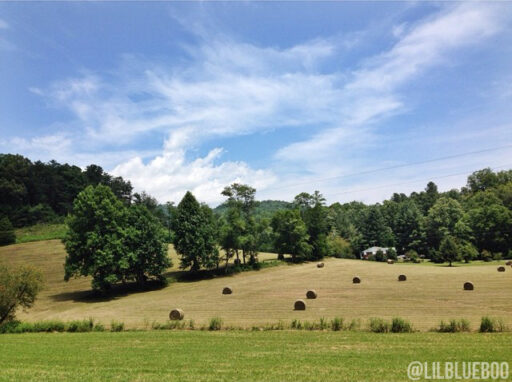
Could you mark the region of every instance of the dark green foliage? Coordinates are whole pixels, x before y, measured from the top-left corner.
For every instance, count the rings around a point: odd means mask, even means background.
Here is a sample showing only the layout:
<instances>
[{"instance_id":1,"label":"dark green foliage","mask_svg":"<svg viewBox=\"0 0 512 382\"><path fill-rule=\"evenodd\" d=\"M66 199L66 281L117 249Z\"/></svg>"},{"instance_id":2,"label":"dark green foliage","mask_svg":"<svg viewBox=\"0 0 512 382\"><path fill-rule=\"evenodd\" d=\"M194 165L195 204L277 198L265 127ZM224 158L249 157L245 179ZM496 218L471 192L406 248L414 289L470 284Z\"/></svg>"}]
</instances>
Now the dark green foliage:
<instances>
[{"instance_id":1,"label":"dark green foliage","mask_svg":"<svg viewBox=\"0 0 512 382\"><path fill-rule=\"evenodd\" d=\"M276 250L281 257L285 254L290 254L292 257L292 261L302 261L307 259L311 253L311 247L308 243L308 235L306 226L300 215L299 210L283 210L275 213L271 223L275 235L274 246Z\"/></svg>"},{"instance_id":2,"label":"dark green foliage","mask_svg":"<svg viewBox=\"0 0 512 382\"><path fill-rule=\"evenodd\" d=\"M364 248L375 246L388 247L392 247L394 243L393 233L390 227L387 225L378 205L374 205L369 207L361 230L363 235L363 240Z\"/></svg>"},{"instance_id":3,"label":"dark green foliage","mask_svg":"<svg viewBox=\"0 0 512 382\"><path fill-rule=\"evenodd\" d=\"M5 215L4 217L0 217L0 246L4 245L8 245L13 243L16 241L16 237L13 226L9 220Z\"/></svg>"},{"instance_id":4,"label":"dark green foliage","mask_svg":"<svg viewBox=\"0 0 512 382\"><path fill-rule=\"evenodd\" d=\"M222 329L223 320L219 317L215 317L211 319L210 320L208 330L213 331L217 331Z\"/></svg>"},{"instance_id":5,"label":"dark green foliage","mask_svg":"<svg viewBox=\"0 0 512 382\"><path fill-rule=\"evenodd\" d=\"M395 333L409 333L413 332L413 329L411 323L399 317L397 317L392 319L390 332Z\"/></svg>"},{"instance_id":6,"label":"dark green foliage","mask_svg":"<svg viewBox=\"0 0 512 382\"><path fill-rule=\"evenodd\" d=\"M67 253L65 264L65 280L67 281L74 276L92 276L92 289L99 289L104 291L110 289L111 285L126 278L127 273L130 268L130 260L131 254L127 252L126 244L127 214L126 208L107 186L99 185L95 187L89 186L77 196L74 202L73 214L68 220L69 229L64 242Z\"/></svg>"},{"instance_id":7,"label":"dark green foliage","mask_svg":"<svg viewBox=\"0 0 512 382\"><path fill-rule=\"evenodd\" d=\"M185 269L190 267L191 271L197 271L202 267L209 269L217 265L218 261L218 249L216 243L216 229L214 225L213 215L210 209L206 206L201 206L189 190L179 204L176 210L176 214L173 220L173 229L176 235L174 243L175 248L180 257L180 267Z\"/></svg>"},{"instance_id":8,"label":"dark green foliage","mask_svg":"<svg viewBox=\"0 0 512 382\"><path fill-rule=\"evenodd\" d=\"M39 161L33 162L20 155L0 154L0 213L7 215L15 227L19 227L38 223L51 222L56 222L59 217L63 217L71 211L73 202L77 195L88 185L103 184L109 186L117 197L128 203L131 199L132 185L119 177L113 177L106 173L99 166L91 165L83 172L79 167L52 161L45 163Z\"/></svg>"},{"instance_id":9,"label":"dark green foliage","mask_svg":"<svg viewBox=\"0 0 512 382\"><path fill-rule=\"evenodd\" d=\"M112 319L110 326L110 331L113 332L122 332L124 329L124 324L125 323L113 320Z\"/></svg>"},{"instance_id":10,"label":"dark green foliage","mask_svg":"<svg viewBox=\"0 0 512 382\"><path fill-rule=\"evenodd\" d=\"M369 329L371 332L378 333L386 333L390 331L390 324L381 318L370 318L369 323Z\"/></svg>"},{"instance_id":11,"label":"dark green foliage","mask_svg":"<svg viewBox=\"0 0 512 382\"><path fill-rule=\"evenodd\" d=\"M29 309L32 306L43 285L43 281L42 274L37 270L30 266L22 266L15 268L9 268L0 264L0 324L14 320L17 308Z\"/></svg>"},{"instance_id":12,"label":"dark green foliage","mask_svg":"<svg viewBox=\"0 0 512 382\"><path fill-rule=\"evenodd\" d=\"M443 321L441 321L438 329L437 330L438 332L447 333L470 332L471 331L469 321L465 319L455 320L457 319L453 319L448 322L450 323L446 323Z\"/></svg>"},{"instance_id":13,"label":"dark green foliage","mask_svg":"<svg viewBox=\"0 0 512 382\"><path fill-rule=\"evenodd\" d=\"M160 223L148 209L144 204L131 206L128 210L126 237L125 241L127 253L130 255L129 262L128 277L133 277L142 287L148 278L155 278L160 279L164 271L171 266L171 262L167 254L167 246Z\"/></svg>"},{"instance_id":14,"label":"dark green foliage","mask_svg":"<svg viewBox=\"0 0 512 382\"><path fill-rule=\"evenodd\" d=\"M447 236L457 236L457 232L462 230L456 230L457 223L461 220L464 214L464 210L458 201L443 196L442 198L438 199L432 208L430 209L426 218L426 226L427 242L429 247L434 250L438 250L442 240Z\"/></svg>"},{"instance_id":15,"label":"dark green foliage","mask_svg":"<svg viewBox=\"0 0 512 382\"><path fill-rule=\"evenodd\" d=\"M440 246L439 253L443 261L449 262L449 266L452 266L452 262L459 261L461 260L460 250L458 245L455 239L451 236L446 236L442 241Z\"/></svg>"},{"instance_id":16,"label":"dark green foliage","mask_svg":"<svg viewBox=\"0 0 512 382\"><path fill-rule=\"evenodd\" d=\"M482 317L480 326L479 331L483 333L502 332L507 330L507 329L503 321L504 320L488 317L489 316L486 316Z\"/></svg>"}]
</instances>

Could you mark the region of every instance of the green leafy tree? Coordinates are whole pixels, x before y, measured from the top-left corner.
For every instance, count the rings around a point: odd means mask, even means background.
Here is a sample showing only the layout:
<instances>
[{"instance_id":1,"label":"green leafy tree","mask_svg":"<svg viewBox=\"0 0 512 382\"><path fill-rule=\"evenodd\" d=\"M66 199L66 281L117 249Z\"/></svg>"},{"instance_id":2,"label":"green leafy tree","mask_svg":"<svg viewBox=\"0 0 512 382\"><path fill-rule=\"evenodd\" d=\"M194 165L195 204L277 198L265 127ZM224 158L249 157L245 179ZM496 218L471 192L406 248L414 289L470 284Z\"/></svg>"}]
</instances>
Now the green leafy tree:
<instances>
[{"instance_id":1,"label":"green leafy tree","mask_svg":"<svg viewBox=\"0 0 512 382\"><path fill-rule=\"evenodd\" d=\"M362 229L364 245L366 247L378 246L389 247L393 246L394 242L393 232L389 226L388 227L378 205L369 207Z\"/></svg>"},{"instance_id":2,"label":"green leafy tree","mask_svg":"<svg viewBox=\"0 0 512 382\"><path fill-rule=\"evenodd\" d=\"M80 192L73 204L73 212L68 221L69 228L64 241L67 253L65 264L65 280L67 281L74 276L92 276L92 287L99 290L106 291L116 282L126 279L126 274L130 267L130 259L132 255L127 251L126 242L127 212L125 206L112 192L109 187L100 184L96 187L90 186Z\"/></svg>"},{"instance_id":3,"label":"green leafy tree","mask_svg":"<svg viewBox=\"0 0 512 382\"><path fill-rule=\"evenodd\" d=\"M349 258L351 259L355 258L352 248L349 242L343 238L337 235L335 231L333 231L327 236L328 254L329 256L333 256L339 258Z\"/></svg>"},{"instance_id":4,"label":"green leafy tree","mask_svg":"<svg viewBox=\"0 0 512 382\"><path fill-rule=\"evenodd\" d=\"M445 262L449 262L449 266L451 267L453 262L461 260L460 250L455 238L449 235L444 237L442 241L439 249L440 255Z\"/></svg>"},{"instance_id":5,"label":"green leafy tree","mask_svg":"<svg viewBox=\"0 0 512 382\"><path fill-rule=\"evenodd\" d=\"M9 268L0 264L0 324L13 320L15 317L16 310L20 307L26 309L32 306L43 285L43 278L41 272L30 266L21 266L17 268Z\"/></svg>"},{"instance_id":6,"label":"green leafy tree","mask_svg":"<svg viewBox=\"0 0 512 382\"><path fill-rule=\"evenodd\" d=\"M490 191L478 192L471 197L468 202L468 210L463 220L471 229L475 244L480 251L486 249L492 252L500 252L507 253L512 246L512 212L504 206L501 200Z\"/></svg>"},{"instance_id":7,"label":"green leafy tree","mask_svg":"<svg viewBox=\"0 0 512 382\"><path fill-rule=\"evenodd\" d=\"M8 218L5 215L4 217L0 217L0 246L15 243L16 239L14 229L11 223Z\"/></svg>"},{"instance_id":8,"label":"green leafy tree","mask_svg":"<svg viewBox=\"0 0 512 382\"><path fill-rule=\"evenodd\" d=\"M467 241L463 241L463 242L459 244L459 251L462 259L467 263L468 263L472 260L476 259L478 256L478 251L474 245Z\"/></svg>"},{"instance_id":9,"label":"green leafy tree","mask_svg":"<svg viewBox=\"0 0 512 382\"><path fill-rule=\"evenodd\" d=\"M214 225L213 214L209 208L201 206L191 192L188 191L178 205L176 210L176 214L173 220L173 230L176 236L174 242L175 249L180 256L180 266L183 270L189 267L191 271L197 271L202 267L210 269L218 264L218 249L216 243L216 228Z\"/></svg>"},{"instance_id":10,"label":"green leafy tree","mask_svg":"<svg viewBox=\"0 0 512 382\"><path fill-rule=\"evenodd\" d=\"M283 258L284 254L290 254L293 262L306 260L310 256L312 247L308 243L308 235L306 226L300 215L299 210L283 210L275 213L271 224L275 235L274 246L278 254L279 258Z\"/></svg>"},{"instance_id":11,"label":"green leafy tree","mask_svg":"<svg viewBox=\"0 0 512 382\"><path fill-rule=\"evenodd\" d=\"M404 254L409 250L413 249L420 252L425 246L425 234L423 226L423 217L415 202L408 200L397 204L391 227L395 238L395 246L399 254Z\"/></svg>"},{"instance_id":12,"label":"green leafy tree","mask_svg":"<svg viewBox=\"0 0 512 382\"><path fill-rule=\"evenodd\" d=\"M465 212L459 202L453 199L445 197L440 197L436 202L431 209L430 209L426 218L426 226L427 242L430 249L435 251L439 249L440 244L444 237L456 235L456 225L463 216Z\"/></svg>"},{"instance_id":13,"label":"green leafy tree","mask_svg":"<svg viewBox=\"0 0 512 382\"><path fill-rule=\"evenodd\" d=\"M247 255L251 264L257 261L257 248L258 244L257 240L256 223L254 217L254 211L257 204L255 197L256 189L244 184L234 183L224 188L221 194L228 198L227 202L228 212L226 222L232 226L232 230L231 235L239 235L233 242L240 246L236 248L230 248L236 252L238 258L238 249L242 248L242 258L245 265Z\"/></svg>"},{"instance_id":14,"label":"green leafy tree","mask_svg":"<svg viewBox=\"0 0 512 382\"><path fill-rule=\"evenodd\" d=\"M135 279L140 286L144 286L147 279L152 278L162 280L164 271L172 265L167 253L167 246L161 224L157 218L143 205L133 205L128 210L127 225L125 242L129 256L129 267L127 271L127 277Z\"/></svg>"},{"instance_id":15,"label":"green leafy tree","mask_svg":"<svg viewBox=\"0 0 512 382\"><path fill-rule=\"evenodd\" d=\"M305 210L303 214L309 237L309 244L312 246L311 259L320 259L328 254L327 233L328 226L327 225L327 212L325 207L320 203L323 198L321 195L316 195L313 207L310 207Z\"/></svg>"}]
</instances>

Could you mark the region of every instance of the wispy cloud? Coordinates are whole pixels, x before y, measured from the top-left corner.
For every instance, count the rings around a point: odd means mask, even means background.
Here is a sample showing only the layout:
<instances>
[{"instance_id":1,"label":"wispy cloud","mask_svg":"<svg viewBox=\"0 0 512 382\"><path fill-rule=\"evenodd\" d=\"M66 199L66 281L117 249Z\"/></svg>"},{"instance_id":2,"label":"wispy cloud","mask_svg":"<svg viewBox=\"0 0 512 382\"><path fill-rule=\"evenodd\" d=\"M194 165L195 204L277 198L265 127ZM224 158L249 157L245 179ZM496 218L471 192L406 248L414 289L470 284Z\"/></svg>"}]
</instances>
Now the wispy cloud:
<instances>
[{"instance_id":1,"label":"wispy cloud","mask_svg":"<svg viewBox=\"0 0 512 382\"><path fill-rule=\"evenodd\" d=\"M318 38L284 48L261 46L240 41L220 34L199 32L199 44L183 46L187 58L168 65L126 55L121 66L109 72L85 72L80 76L57 82L47 87L33 86L30 91L50 101L53 106L66 109L74 115L73 126L79 126L79 131L72 135L61 135L58 142L49 137L40 142L34 140L9 142L25 149L67 152L85 158L96 149L112 165L114 173L130 179L138 190L144 189L162 200L177 200L186 189L191 189L203 200L213 204L219 202L221 188L234 181L249 183L260 189L269 197L281 197L300 190L293 183L314 182L315 178L333 176L352 171L364 164L355 153L375 149L378 143L377 125L391 116L409 111L409 106L402 87L416 80L433 68L450 63L458 49L481 42L498 33L504 22L502 16L505 5L481 3L464 3L442 7L439 11L420 21L400 24L391 31L395 38L393 46L350 67L339 64L343 51L353 43L353 36L347 41L333 37ZM212 139L247 135L283 129L309 132L309 138L292 142L278 150L265 168L256 169L244 162L222 161L222 148L213 149L203 156L190 157L191 150ZM158 152L137 153L137 140L156 135L162 144ZM338 182L326 186L326 192L336 193ZM277 185L291 187L282 192ZM406 171L401 176L411 176Z\"/></svg>"}]
</instances>

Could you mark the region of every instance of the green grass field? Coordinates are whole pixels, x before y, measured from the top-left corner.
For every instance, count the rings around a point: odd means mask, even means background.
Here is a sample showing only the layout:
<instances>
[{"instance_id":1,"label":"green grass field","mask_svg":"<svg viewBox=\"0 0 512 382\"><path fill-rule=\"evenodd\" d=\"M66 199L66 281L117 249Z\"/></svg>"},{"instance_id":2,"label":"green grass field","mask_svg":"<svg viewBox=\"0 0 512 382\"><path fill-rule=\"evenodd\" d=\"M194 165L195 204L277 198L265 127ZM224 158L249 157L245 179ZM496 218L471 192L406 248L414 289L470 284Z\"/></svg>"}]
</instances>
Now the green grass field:
<instances>
[{"instance_id":1,"label":"green grass field","mask_svg":"<svg viewBox=\"0 0 512 382\"><path fill-rule=\"evenodd\" d=\"M18 244L22 243L38 241L46 240L59 239L63 239L67 229L66 224L37 224L32 226L20 228L15 229L16 241Z\"/></svg>"},{"instance_id":2,"label":"green grass field","mask_svg":"<svg viewBox=\"0 0 512 382\"><path fill-rule=\"evenodd\" d=\"M413 361L431 362L438 361L512 361L512 333L491 334L449 334L427 333L401 334L381 334L345 332L309 332L299 331L247 332L241 331L219 332L181 331L143 332L59 334L0 335L0 381L171 381L306 381L317 380L340 381L407 381L407 365Z\"/></svg>"}]
</instances>

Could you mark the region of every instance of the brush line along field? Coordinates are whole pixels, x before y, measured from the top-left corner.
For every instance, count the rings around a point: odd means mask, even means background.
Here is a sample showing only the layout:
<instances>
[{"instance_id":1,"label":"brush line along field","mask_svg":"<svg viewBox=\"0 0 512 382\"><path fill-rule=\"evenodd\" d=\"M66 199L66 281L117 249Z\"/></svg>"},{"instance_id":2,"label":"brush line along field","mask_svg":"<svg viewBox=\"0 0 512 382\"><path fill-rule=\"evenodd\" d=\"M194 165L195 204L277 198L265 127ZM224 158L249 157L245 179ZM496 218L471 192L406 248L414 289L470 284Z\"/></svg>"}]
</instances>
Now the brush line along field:
<instances>
[{"instance_id":1,"label":"brush line along field","mask_svg":"<svg viewBox=\"0 0 512 382\"><path fill-rule=\"evenodd\" d=\"M477 330L482 316L501 317L508 326L512 326L512 267L506 267L506 272L497 272L497 263L456 267L389 264L357 260L327 259L324 268L317 268L315 263L296 265L284 265L230 276L191 282L173 282L163 289L134 293L119 294L106 298L90 298L90 278L74 279L67 283L63 281L64 246L57 240L12 245L0 249L0 261L9 264L31 264L43 270L46 282L44 290L40 294L34 307L27 312L18 312L19 319L29 321L57 319L66 321L91 317L107 325L114 319L125 323L126 328L143 328L154 322L166 322L171 308L182 308L186 319L193 319L197 325L204 325L213 317L221 317L227 326L246 327L296 319L313 321L321 318L342 317L346 320L361 318L364 324L369 317L381 317L387 319L398 316L411 321L415 329L425 331L439 324L440 320L459 318L469 319L472 330ZM305 311L293 311L293 303L298 298L305 299L307 307ZM319 294L316 300L306 300L307 289L313 289ZM464 281L472 281L476 290L463 291ZM168 273L176 272L177 259L175 253L169 249L175 265ZM228 285L234 290L231 295L222 295L222 289ZM399 274L407 274L407 282L396 281ZM361 284L352 284L352 278L356 275L362 279ZM275 258L274 254L261 254L262 258Z\"/></svg>"}]
</instances>

